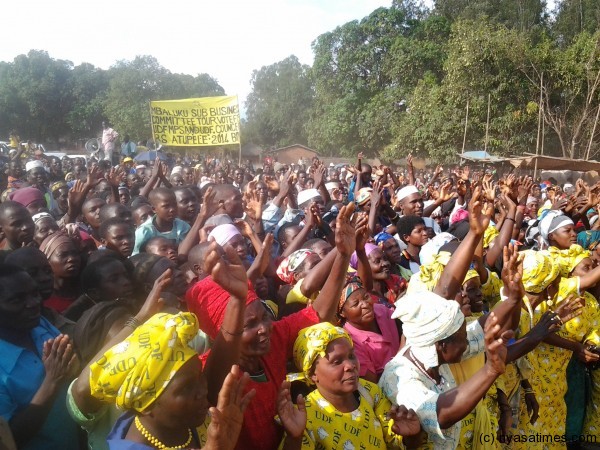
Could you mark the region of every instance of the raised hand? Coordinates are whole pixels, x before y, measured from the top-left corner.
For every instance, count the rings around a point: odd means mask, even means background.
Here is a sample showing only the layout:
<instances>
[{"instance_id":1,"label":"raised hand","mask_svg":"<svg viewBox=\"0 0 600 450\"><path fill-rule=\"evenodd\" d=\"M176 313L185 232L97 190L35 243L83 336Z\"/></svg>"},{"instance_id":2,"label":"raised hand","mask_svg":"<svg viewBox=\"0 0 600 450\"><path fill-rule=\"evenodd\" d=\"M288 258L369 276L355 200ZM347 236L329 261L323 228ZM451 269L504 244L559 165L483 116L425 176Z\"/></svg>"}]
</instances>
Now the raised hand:
<instances>
[{"instance_id":1,"label":"raised hand","mask_svg":"<svg viewBox=\"0 0 600 450\"><path fill-rule=\"evenodd\" d=\"M207 441L203 449L206 450L231 450L235 448L243 422L245 410L250 402L254 397L257 392L253 389L245 394L243 394L250 379L247 373L242 374L238 366L234 365L224 381L218 397L217 406L209 409L211 421L207 431Z\"/></svg>"},{"instance_id":2,"label":"raised hand","mask_svg":"<svg viewBox=\"0 0 600 450\"><path fill-rule=\"evenodd\" d=\"M122 178L123 171L120 167L116 169L115 168L111 168L106 179L107 179L108 183L113 187L118 188Z\"/></svg>"},{"instance_id":3,"label":"raised hand","mask_svg":"<svg viewBox=\"0 0 600 450\"><path fill-rule=\"evenodd\" d=\"M501 326L498 322L498 318L494 312L492 311L489 315L488 319L485 324L484 331L486 354L487 358L485 364L492 373L498 376L504 373L506 365L507 347L507 343L514 337L514 333L511 329L500 334Z\"/></svg>"},{"instance_id":4,"label":"raised hand","mask_svg":"<svg viewBox=\"0 0 600 450\"><path fill-rule=\"evenodd\" d=\"M101 180L102 178L102 174L98 166L99 165L94 165L88 169L86 184L88 186L91 188L95 187Z\"/></svg>"},{"instance_id":5,"label":"raised hand","mask_svg":"<svg viewBox=\"0 0 600 450\"><path fill-rule=\"evenodd\" d=\"M484 205L481 188L478 186L473 190L473 194L469 203L469 220L470 230L478 234L484 235L483 234L488 226L493 212L493 205L489 202Z\"/></svg>"},{"instance_id":6,"label":"raised hand","mask_svg":"<svg viewBox=\"0 0 600 450\"><path fill-rule=\"evenodd\" d=\"M381 202L381 200L383 196L383 191L384 189L381 182L378 180L373 183L373 187L370 196L370 200L371 208L378 208Z\"/></svg>"},{"instance_id":7,"label":"raised hand","mask_svg":"<svg viewBox=\"0 0 600 450\"><path fill-rule=\"evenodd\" d=\"M456 194L452 192L452 182L449 180L447 180L441 184L437 199L439 202L444 203L448 201L454 197L455 195Z\"/></svg>"},{"instance_id":8,"label":"raised hand","mask_svg":"<svg viewBox=\"0 0 600 450\"><path fill-rule=\"evenodd\" d=\"M44 366L46 377L45 381L49 383L55 388L58 388L61 384L69 379L73 374L78 364L77 358L70 337L66 335L61 334L53 339L50 339L44 342L42 352L42 362Z\"/></svg>"},{"instance_id":9,"label":"raised hand","mask_svg":"<svg viewBox=\"0 0 600 450\"><path fill-rule=\"evenodd\" d=\"M356 216L354 215L355 207L355 203L351 203L342 207L336 220L335 241L337 250L341 255L350 256L355 250L356 245L355 238L355 230Z\"/></svg>"},{"instance_id":10,"label":"raised hand","mask_svg":"<svg viewBox=\"0 0 600 450\"><path fill-rule=\"evenodd\" d=\"M214 201L216 192L212 187L209 187L204 194L202 203L199 214L200 215L205 218L211 217L219 208L219 204Z\"/></svg>"},{"instance_id":11,"label":"raised hand","mask_svg":"<svg viewBox=\"0 0 600 450\"><path fill-rule=\"evenodd\" d=\"M361 213L356 221L355 227L356 245L356 249L364 249L366 244L370 237L369 229L368 224L368 217L365 213Z\"/></svg>"},{"instance_id":12,"label":"raised hand","mask_svg":"<svg viewBox=\"0 0 600 450\"><path fill-rule=\"evenodd\" d=\"M168 269L156 279L151 290L146 299L142 307L136 317L139 321L144 322L149 319L155 314L160 312L164 308L166 301L165 297L169 297L173 294L166 296L164 290L172 283L173 277L173 273L172 269Z\"/></svg>"},{"instance_id":13,"label":"raised hand","mask_svg":"<svg viewBox=\"0 0 600 450\"><path fill-rule=\"evenodd\" d=\"M521 298L526 294L522 283L523 270L522 259L523 261L522 254L518 253L518 249L514 244L510 244L503 249L503 266L501 276L508 297L515 298Z\"/></svg>"},{"instance_id":14,"label":"raised hand","mask_svg":"<svg viewBox=\"0 0 600 450\"><path fill-rule=\"evenodd\" d=\"M271 258L271 251L274 238L273 234L267 233L263 241L259 252L258 252L254 262L258 262L258 270L261 275L265 272L270 262Z\"/></svg>"},{"instance_id":15,"label":"raised hand","mask_svg":"<svg viewBox=\"0 0 600 450\"><path fill-rule=\"evenodd\" d=\"M482 182L482 183L483 190L485 194L485 199L490 202L494 202L495 198L495 188L493 184L493 182L491 182L491 175L489 179L484 178Z\"/></svg>"},{"instance_id":16,"label":"raised hand","mask_svg":"<svg viewBox=\"0 0 600 450\"><path fill-rule=\"evenodd\" d=\"M394 405L388 413L388 417L393 420L392 431L396 434L403 436L414 436L420 433L421 427L419 419L416 413L412 409L408 409L402 405Z\"/></svg>"},{"instance_id":17,"label":"raised hand","mask_svg":"<svg viewBox=\"0 0 600 450\"><path fill-rule=\"evenodd\" d=\"M326 173L326 169L323 164L319 164L315 169L313 179L314 177L314 187L318 189L320 187L324 184L325 177Z\"/></svg>"},{"instance_id":18,"label":"raised hand","mask_svg":"<svg viewBox=\"0 0 600 450\"><path fill-rule=\"evenodd\" d=\"M210 273L214 281L233 296L239 299L246 299L248 290L248 280L245 267L240 260L235 250L230 246L226 246L225 250L215 242L211 242L204 261L203 267L204 273Z\"/></svg>"},{"instance_id":19,"label":"raised hand","mask_svg":"<svg viewBox=\"0 0 600 450\"><path fill-rule=\"evenodd\" d=\"M295 407L291 399L290 389L291 383L287 381L284 381L279 390L277 402L277 411L282 424L288 436L295 438L301 438L306 428L307 416L304 398L299 394L297 398L297 407Z\"/></svg>"},{"instance_id":20,"label":"raised hand","mask_svg":"<svg viewBox=\"0 0 600 450\"><path fill-rule=\"evenodd\" d=\"M525 205L531 189L533 185L533 181L531 177L525 177L519 180L518 191L518 204Z\"/></svg>"}]
</instances>

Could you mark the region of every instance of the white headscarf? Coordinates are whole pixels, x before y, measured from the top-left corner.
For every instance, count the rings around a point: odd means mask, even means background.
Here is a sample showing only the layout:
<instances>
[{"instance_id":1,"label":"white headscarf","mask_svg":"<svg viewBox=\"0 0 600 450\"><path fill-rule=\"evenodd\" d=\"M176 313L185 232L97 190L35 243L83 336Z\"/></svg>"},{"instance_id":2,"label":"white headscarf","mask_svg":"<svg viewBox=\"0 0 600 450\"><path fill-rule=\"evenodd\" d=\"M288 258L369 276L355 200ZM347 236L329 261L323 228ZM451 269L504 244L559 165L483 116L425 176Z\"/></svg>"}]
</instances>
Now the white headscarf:
<instances>
[{"instance_id":1,"label":"white headscarf","mask_svg":"<svg viewBox=\"0 0 600 450\"><path fill-rule=\"evenodd\" d=\"M539 230L542 237L547 245L549 245L549 239L548 241L549 234L565 226L574 225L573 221L568 217L564 215L561 211L549 210L539 222Z\"/></svg>"},{"instance_id":2,"label":"white headscarf","mask_svg":"<svg viewBox=\"0 0 600 450\"><path fill-rule=\"evenodd\" d=\"M412 294L408 294L398 300L395 304L395 309L391 318L398 318L402 323L403 334L406 338L406 344L417 359L424 365L426 369L439 366L438 358L435 343L451 336L459 330L465 320L458 303L454 301L447 300L432 292L421 292Z\"/></svg>"},{"instance_id":3,"label":"white headscarf","mask_svg":"<svg viewBox=\"0 0 600 450\"><path fill-rule=\"evenodd\" d=\"M215 240L220 246L224 246L226 244L234 237L241 234L239 230L235 225L231 224L222 224L214 228L209 234L208 239L211 240Z\"/></svg>"},{"instance_id":4,"label":"white headscarf","mask_svg":"<svg viewBox=\"0 0 600 450\"><path fill-rule=\"evenodd\" d=\"M396 198L397 202L402 200L410 195L414 194L419 193L419 191L416 186L412 185L408 185L402 188L401 188L396 191Z\"/></svg>"}]
</instances>

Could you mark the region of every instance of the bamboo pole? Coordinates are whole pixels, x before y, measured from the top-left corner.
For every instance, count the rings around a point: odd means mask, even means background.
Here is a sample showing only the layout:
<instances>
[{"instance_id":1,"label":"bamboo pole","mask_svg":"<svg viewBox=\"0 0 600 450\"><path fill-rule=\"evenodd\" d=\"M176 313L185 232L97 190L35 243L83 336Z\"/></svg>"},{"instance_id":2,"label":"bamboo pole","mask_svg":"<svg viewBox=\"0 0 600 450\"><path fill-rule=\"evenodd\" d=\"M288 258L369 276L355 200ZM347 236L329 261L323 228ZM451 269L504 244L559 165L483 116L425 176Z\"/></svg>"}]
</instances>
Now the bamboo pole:
<instances>
[{"instance_id":1,"label":"bamboo pole","mask_svg":"<svg viewBox=\"0 0 600 450\"><path fill-rule=\"evenodd\" d=\"M466 142L467 132L468 121L469 111L469 99L467 99L466 109L465 124L462 149L462 154L464 154Z\"/></svg>"},{"instance_id":2,"label":"bamboo pole","mask_svg":"<svg viewBox=\"0 0 600 450\"><path fill-rule=\"evenodd\" d=\"M594 124L593 127L587 149L585 160L588 160L590 156L591 148L597 125L600 115L600 106L599 104L597 111Z\"/></svg>"},{"instance_id":3,"label":"bamboo pole","mask_svg":"<svg viewBox=\"0 0 600 450\"><path fill-rule=\"evenodd\" d=\"M537 172L538 160L537 156L539 155L540 143L540 134L542 122L542 112L543 108L542 104L543 100L543 71L540 78L540 97L538 107L538 124L536 144L536 157L534 167L534 179L538 178L537 177ZM543 146L543 141L542 144Z\"/></svg>"},{"instance_id":4,"label":"bamboo pole","mask_svg":"<svg viewBox=\"0 0 600 450\"><path fill-rule=\"evenodd\" d=\"M484 150L487 156L487 151L489 136L489 132L490 112L491 100L491 96L488 92L487 118L486 123L486 133L485 137Z\"/></svg>"}]
</instances>

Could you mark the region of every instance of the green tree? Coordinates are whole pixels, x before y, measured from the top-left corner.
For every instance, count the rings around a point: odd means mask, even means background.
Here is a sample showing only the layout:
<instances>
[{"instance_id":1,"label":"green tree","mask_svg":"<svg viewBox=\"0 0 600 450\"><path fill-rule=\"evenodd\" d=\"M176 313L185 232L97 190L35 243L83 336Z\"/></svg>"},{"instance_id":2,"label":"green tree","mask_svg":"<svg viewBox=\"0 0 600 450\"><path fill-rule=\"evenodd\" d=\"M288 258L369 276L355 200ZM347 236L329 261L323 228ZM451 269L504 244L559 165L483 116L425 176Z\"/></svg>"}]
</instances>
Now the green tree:
<instances>
[{"instance_id":1,"label":"green tree","mask_svg":"<svg viewBox=\"0 0 600 450\"><path fill-rule=\"evenodd\" d=\"M99 132L104 114L104 102L106 98L109 80L107 72L88 63L84 63L73 68L70 88L73 98L73 102L71 110L67 113L67 121L70 126L72 134L76 137L88 137L95 136Z\"/></svg>"},{"instance_id":2,"label":"green tree","mask_svg":"<svg viewBox=\"0 0 600 450\"><path fill-rule=\"evenodd\" d=\"M32 50L26 55L18 55L12 63L3 63L0 69L0 104L2 133L6 134L9 130L14 129L23 136L37 140L48 139L57 142L59 138L67 134L69 130L66 117L71 108L73 99L69 89L73 64L69 61L52 59L45 51Z\"/></svg>"},{"instance_id":3,"label":"green tree","mask_svg":"<svg viewBox=\"0 0 600 450\"><path fill-rule=\"evenodd\" d=\"M592 34L600 28L600 3L596 0L562 0L557 2L555 12L556 20L553 29L554 34L562 42L569 43L580 33L585 31Z\"/></svg>"},{"instance_id":4,"label":"green tree","mask_svg":"<svg viewBox=\"0 0 600 450\"><path fill-rule=\"evenodd\" d=\"M242 138L247 142L252 141L260 145L277 147L297 143L306 145L308 143L305 125L313 100L313 89L309 66L301 64L295 55L281 61L254 71L251 78L252 90L246 101L247 117Z\"/></svg>"}]
</instances>

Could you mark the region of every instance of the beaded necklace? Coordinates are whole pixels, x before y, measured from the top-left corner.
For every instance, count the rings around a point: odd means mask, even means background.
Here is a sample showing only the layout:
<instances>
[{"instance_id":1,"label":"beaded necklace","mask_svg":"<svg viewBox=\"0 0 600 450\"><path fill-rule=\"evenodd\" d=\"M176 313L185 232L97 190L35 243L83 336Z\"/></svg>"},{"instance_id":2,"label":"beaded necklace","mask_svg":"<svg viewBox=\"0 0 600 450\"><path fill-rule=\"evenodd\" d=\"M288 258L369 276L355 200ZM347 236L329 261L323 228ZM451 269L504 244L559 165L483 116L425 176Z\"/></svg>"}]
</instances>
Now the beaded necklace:
<instances>
[{"instance_id":1,"label":"beaded necklace","mask_svg":"<svg viewBox=\"0 0 600 450\"><path fill-rule=\"evenodd\" d=\"M187 441L183 444L178 446L167 446L161 442L154 436L148 432L141 422L138 416L136 416L134 421L137 429L142 435L145 439L158 449L183 449L188 447L192 440L193 435L191 429L188 429L188 437Z\"/></svg>"}]
</instances>

